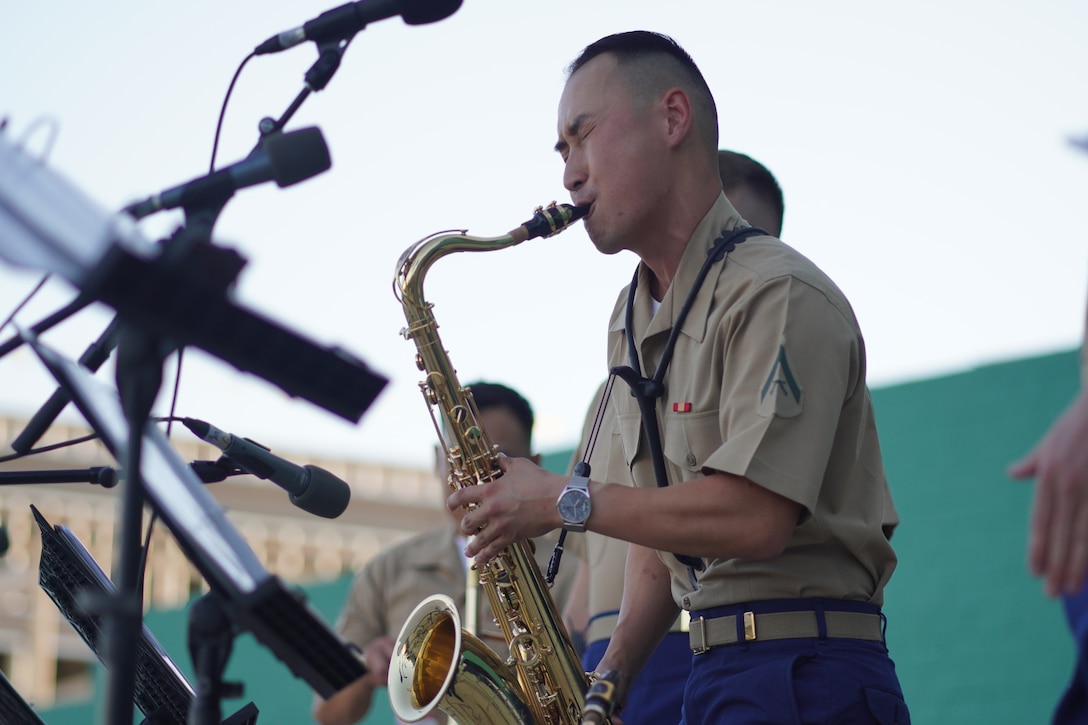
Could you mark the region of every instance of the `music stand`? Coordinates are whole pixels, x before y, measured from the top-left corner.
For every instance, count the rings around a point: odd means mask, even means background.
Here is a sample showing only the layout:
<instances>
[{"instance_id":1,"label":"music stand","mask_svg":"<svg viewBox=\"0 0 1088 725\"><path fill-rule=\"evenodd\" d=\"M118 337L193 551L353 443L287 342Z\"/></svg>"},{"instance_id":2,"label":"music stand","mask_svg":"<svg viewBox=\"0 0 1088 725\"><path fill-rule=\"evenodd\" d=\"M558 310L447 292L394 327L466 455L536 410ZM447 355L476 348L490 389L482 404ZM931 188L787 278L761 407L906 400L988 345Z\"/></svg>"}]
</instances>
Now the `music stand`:
<instances>
[{"instance_id":1,"label":"music stand","mask_svg":"<svg viewBox=\"0 0 1088 725\"><path fill-rule=\"evenodd\" d=\"M94 597L113 596L117 588L75 534L65 525L52 525L34 505L31 509L41 532L42 552L39 567L39 584L54 602L61 613L103 664L109 666L102 653L104 633L100 617L87 611L82 603ZM133 700L144 716L148 725L185 725L195 693L192 686L148 628L144 624L136 648L136 677ZM257 709L251 702L225 721L223 725L256 725Z\"/></svg>"},{"instance_id":2,"label":"music stand","mask_svg":"<svg viewBox=\"0 0 1088 725\"><path fill-rule=\"evenodd\" d=\"M243 629L249 631L299 678L326 699L367 672L355 649L336 634L306 602L302 591L288 587L277 577L268 572L190 467L178 456L163 433L148 422L143 431L140 473L148 502L169 529L182 550L224 601L229 615ZM27 341L60 385L70 393L72 400L112 454L122 461L128 446L128 425L116 390L93 378L88 372L33 338Z\"/></svg>"}]
</instances>

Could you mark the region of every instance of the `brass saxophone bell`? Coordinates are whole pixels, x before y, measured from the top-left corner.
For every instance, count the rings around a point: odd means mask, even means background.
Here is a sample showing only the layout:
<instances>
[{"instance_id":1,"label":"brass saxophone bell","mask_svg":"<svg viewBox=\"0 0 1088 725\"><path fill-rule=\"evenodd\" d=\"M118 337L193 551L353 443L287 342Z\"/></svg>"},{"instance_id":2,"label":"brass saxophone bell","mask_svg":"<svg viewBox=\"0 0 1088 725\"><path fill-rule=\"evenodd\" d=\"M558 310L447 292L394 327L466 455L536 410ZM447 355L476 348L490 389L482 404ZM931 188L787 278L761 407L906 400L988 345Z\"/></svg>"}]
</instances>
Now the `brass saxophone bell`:
<instances>
[{"instance_id":1,"label":"brass saxophone bell","mask_svg":"<svg viewBox=\"0 0 1088 725\"><path fill-rule=\"evenodd\" d=\"M417 722L438 708L459 723L493 723L497 725L520 725L534 722L533 710L522 694L515 673L482 641L462 629L459 614L452 600L444 595L435 595L422 601L410 615L396 642L387 683L391 706L397 717L408 722Z\"/></svg>"}]
</instances>

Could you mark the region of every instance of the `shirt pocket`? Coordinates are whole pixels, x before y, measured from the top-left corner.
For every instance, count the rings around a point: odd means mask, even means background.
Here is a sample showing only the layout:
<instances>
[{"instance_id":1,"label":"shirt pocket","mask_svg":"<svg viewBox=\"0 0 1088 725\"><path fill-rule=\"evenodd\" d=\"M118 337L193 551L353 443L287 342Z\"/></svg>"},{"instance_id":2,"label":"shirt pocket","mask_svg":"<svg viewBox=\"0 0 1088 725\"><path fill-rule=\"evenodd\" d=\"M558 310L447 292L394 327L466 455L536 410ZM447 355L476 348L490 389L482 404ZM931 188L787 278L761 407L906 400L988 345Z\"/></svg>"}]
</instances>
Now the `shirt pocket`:
<instances>
[{"instance_id":1,"label":"shirt pocket","mask_svg":"<svg viewBox=\"0 0 1088 725\"><path fill-rule=\"evenodd\" d=\"M701 474L705 463L715 451L721 447L723 441L719 426L717 410L698 413L673 413L665 415L662 447L666 459L681 475L679 481Z\"/></svg>"}]
</instances>

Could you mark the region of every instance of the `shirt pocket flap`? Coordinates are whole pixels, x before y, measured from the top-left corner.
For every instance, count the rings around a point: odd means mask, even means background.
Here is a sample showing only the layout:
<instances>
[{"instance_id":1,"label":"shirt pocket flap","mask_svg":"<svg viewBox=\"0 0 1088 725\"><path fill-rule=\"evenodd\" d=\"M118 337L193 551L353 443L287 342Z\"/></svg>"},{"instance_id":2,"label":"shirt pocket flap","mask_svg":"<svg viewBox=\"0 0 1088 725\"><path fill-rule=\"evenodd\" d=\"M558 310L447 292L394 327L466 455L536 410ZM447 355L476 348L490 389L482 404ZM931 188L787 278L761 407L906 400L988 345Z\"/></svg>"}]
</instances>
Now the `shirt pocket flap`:
<instances>
[{"instance_id":1,"label":"shirt pocket flap","mask_svg":"<svg viewBox=\"0 0 1088 725\"><path fill-rule=\"evenodd\" d=\"M723 444L716 410L699 413L681 413L665 414L665 423L663 451L666 457L675 465L691 473L698 473L702 471L704 464Z\"/></svg>"}]
</instances>

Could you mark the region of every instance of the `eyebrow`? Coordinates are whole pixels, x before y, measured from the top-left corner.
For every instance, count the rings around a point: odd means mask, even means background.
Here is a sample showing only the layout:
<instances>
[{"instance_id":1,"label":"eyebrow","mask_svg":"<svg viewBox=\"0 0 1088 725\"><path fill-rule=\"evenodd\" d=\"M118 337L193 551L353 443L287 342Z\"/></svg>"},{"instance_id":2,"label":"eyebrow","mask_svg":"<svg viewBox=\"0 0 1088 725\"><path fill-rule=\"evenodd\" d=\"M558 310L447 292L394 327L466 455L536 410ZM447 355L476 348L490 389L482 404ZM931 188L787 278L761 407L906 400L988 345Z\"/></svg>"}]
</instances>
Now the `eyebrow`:
<instances>
[{"instance_id":1,"label":"eyebrow","mask_svg":"<svg viewBox=\"0 0 1088 725\"><path fill-rule=\"evenodd\" d=\"M588 113L584 112L580 114L566 127L565 132L568 136L577 136L580 129L585 122L590 117ZM561 138L555 145L554 150L560 153L565 149L569 148L569 144Z\"/></svg>"}]
</instances>

